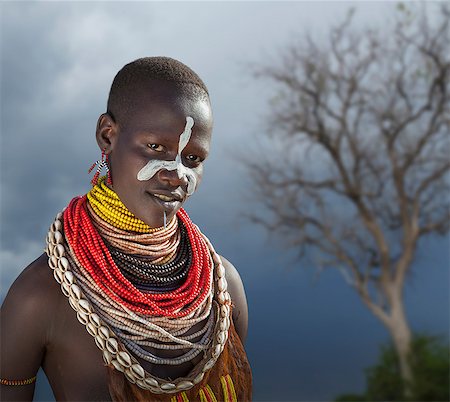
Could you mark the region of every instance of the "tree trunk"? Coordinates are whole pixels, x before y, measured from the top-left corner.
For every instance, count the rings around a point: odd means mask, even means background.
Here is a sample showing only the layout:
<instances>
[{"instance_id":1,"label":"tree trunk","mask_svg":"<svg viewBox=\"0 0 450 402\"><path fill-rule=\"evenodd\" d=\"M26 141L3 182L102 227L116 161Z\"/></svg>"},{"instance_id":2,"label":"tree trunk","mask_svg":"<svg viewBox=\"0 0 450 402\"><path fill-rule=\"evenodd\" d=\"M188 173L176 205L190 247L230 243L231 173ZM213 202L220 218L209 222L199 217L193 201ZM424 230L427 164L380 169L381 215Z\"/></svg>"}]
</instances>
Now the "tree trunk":
<instances>
[{"instance_id":1,"label":"tree trunk","mask_svg":"<svg viewBox=\"0 0 450 402\"><path fill-rule=\"evenodd\" d=\"M404 396L406 400L410 400L412 396L412 392L411 385L413 380L413 376L410 357L411 351L412 338L411 331L408 324L403 305L403 301L400 294L396 294L392 299L391 312L391 319L388 328L393 340L399 361L401 376L404 382Z\"/></svg>"}]
</instances>

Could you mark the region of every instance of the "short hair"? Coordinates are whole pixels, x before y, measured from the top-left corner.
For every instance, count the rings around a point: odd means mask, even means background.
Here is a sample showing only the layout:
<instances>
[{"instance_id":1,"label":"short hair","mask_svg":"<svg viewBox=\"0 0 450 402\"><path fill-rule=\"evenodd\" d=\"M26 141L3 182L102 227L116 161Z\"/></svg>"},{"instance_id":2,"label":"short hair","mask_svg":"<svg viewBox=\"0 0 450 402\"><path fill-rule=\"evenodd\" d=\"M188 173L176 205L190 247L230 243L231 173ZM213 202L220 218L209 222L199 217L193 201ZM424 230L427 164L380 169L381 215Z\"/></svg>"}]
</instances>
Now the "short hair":
<instances>
[{"instance_id":1,"label":"short hair","mask_svg":"<svg viewBox=\"0 0 450 402\"><path fill-rule=\"evenodd\" d=\"M202 99L209 99L209 94L206 86L197 74L189 67L177 60L167 57L144 57L136 60L125 65L116 75L113 81L109 94L107 105L107 113L117 122L126 122L126 117L136 104L138 100L136 95L139 94L143 87L151 87L152 82L157 81L166 81L171 83L177 89L184 94L194 97L198 97Z\"/></svg>"}]
</instances>

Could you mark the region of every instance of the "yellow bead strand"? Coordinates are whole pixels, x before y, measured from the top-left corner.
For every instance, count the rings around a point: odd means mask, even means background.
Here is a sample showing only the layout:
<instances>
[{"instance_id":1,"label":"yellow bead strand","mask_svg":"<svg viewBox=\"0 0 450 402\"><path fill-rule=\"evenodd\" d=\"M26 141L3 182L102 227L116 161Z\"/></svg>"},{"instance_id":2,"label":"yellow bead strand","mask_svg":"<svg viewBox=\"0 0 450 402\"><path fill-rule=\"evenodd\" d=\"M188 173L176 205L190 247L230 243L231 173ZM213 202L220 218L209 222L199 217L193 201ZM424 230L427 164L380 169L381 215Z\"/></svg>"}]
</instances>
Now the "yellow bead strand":
<instances>
[{"instance_id":1,"label":"yellow bead strand","mask_svg":"<svg viewBox=\"0 0 450 402\"><path fill-rule=\"evenodd\" d=\"M119 229L141 233L153 233L163 229L163 227L156 228L152 228L144 222L132 214L122 202L114 191L108 187L105 182L106 176L102 176L99 180L98 184L93 187L87 194L88 200L92 208L98 216L108 223Z\"/></svg>"}]
</instances>

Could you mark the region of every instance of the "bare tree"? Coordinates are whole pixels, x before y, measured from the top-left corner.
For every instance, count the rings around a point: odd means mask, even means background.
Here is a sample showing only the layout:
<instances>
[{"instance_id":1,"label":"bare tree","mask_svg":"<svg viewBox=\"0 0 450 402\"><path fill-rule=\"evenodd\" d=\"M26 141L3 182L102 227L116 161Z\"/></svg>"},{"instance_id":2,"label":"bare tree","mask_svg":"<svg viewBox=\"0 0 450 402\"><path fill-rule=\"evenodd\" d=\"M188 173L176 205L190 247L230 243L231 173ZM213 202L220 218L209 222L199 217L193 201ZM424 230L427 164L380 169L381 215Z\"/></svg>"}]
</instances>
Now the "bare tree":
<instances>
[{"instance_id":1,"label":"bare tree","mask_svg":"<svg viewBox=\"0 0 450 402\"><path fill-rule=\"evenodd\" d=\"M319 268L330 267L339 269L348 283L357 291L364 304L385 326L391 335L397 352L406 395L412 376L410 361L411 332L404 309L403 294L405 278L411 266L420 239L433 233L443 235L449 231L450 107L449 103L450 49L448 5L435 6L433 15L423 4L413 11L398 5L398 14L391 24L374 30L355 28L352 11L343 23L331 31L326 40L313 39L307 34L285 49L274 65L258 67L255 72L259 78L274 83L276 90L267 119L267 126L258 157L247 163L256 196L268 212L264 217L253 215L252 219L274 232L284 235L291 246L298 249L301 257L312 257Z\"/></svg>"}]
</instances>

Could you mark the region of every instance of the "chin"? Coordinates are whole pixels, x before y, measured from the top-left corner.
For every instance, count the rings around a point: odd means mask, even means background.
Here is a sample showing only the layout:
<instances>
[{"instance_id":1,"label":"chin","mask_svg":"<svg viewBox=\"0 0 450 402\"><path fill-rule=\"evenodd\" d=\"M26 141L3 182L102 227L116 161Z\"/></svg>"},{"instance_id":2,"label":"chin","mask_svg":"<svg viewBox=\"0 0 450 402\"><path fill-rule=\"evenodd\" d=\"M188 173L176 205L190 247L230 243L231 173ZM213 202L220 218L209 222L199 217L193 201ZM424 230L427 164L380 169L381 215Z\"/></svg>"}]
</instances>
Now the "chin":
<instances>
[{"instance_id":1,"label":"chin","mask_svg":"<svg viewBox=\"0 0 450 402\"><path fill-rule=\"evenodd\" d=\"M144 222L151 228L158 228L164 226L164 211L161 211L161 216L155 217L157 216L150 217L147 219L140 219ZM178 207L178 209L174 211L166 212L166 215L167 223L175 216L179 209Z\"/></svg>"}]
</instances>

